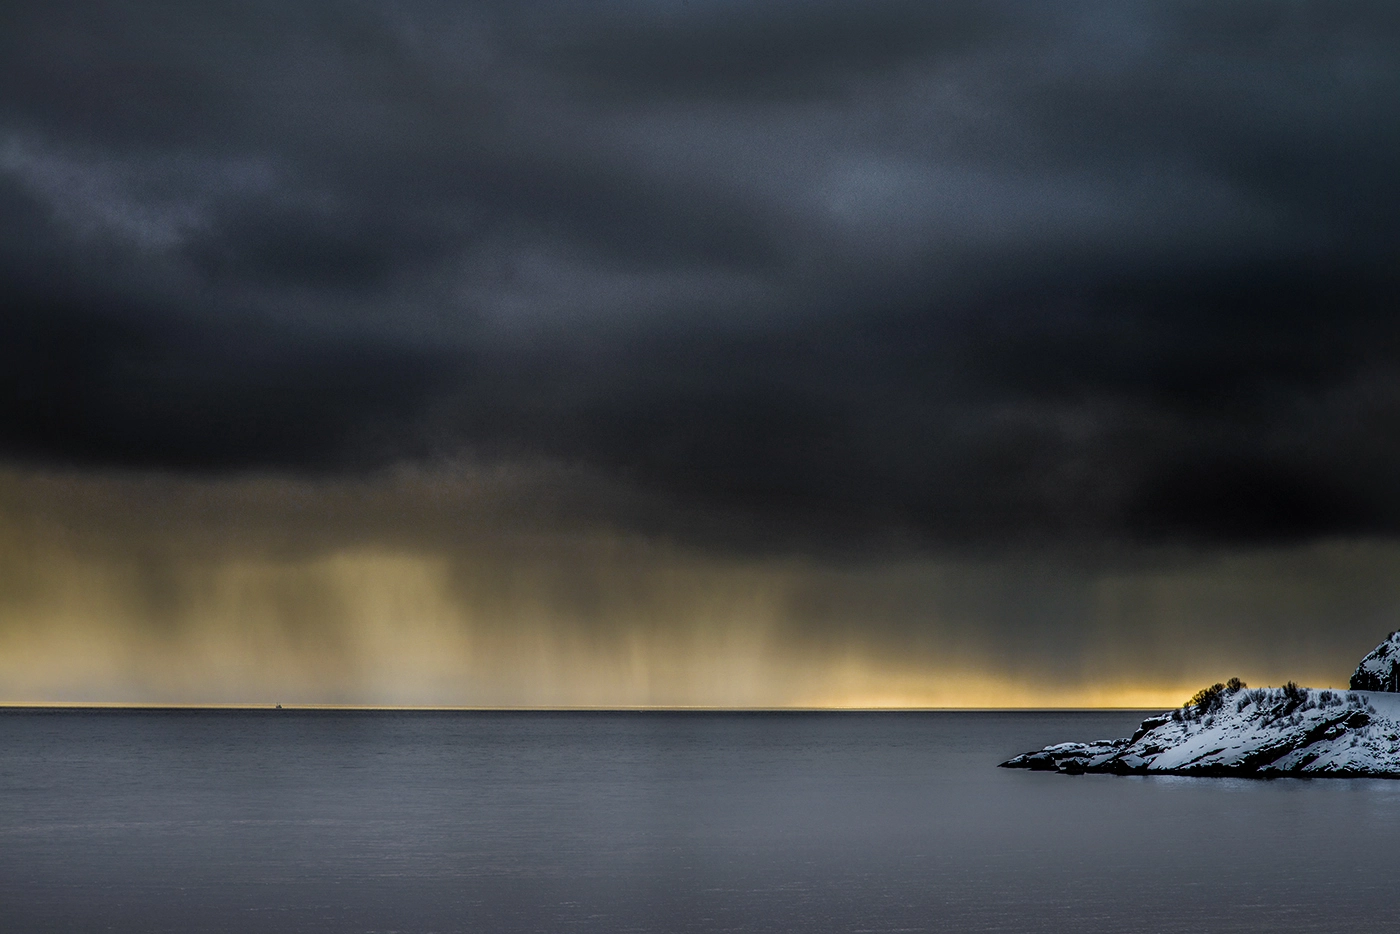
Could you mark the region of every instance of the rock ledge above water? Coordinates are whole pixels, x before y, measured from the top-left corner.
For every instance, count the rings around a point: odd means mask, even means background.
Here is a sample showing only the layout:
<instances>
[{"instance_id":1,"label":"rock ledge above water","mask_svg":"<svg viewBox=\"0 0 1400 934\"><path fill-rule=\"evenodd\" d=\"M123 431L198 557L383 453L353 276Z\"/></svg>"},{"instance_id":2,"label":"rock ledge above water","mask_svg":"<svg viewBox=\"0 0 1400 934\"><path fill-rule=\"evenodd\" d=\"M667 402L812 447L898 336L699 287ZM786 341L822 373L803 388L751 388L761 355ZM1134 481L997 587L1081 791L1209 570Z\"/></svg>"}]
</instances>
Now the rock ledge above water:
<instances>
[{"instance_id":1,"label":"rock ledge above water","mask_svg":"<svg viewBox=\"0 0 1400 934\"><path fill-rule=\"evenodd\" d=\"M1183 707L1146 719L1130 738L1062 743L1016 756L1001 766L1068 773L1160 774L1267 777L1284 776L1400 778L1400 678L1400 635L1398 631L1365 657L1352 679L1353 691L1302 688L1291 683L1281 688L1250 689L1236 680L1205 689Z\"/></svg>"}]
</instances>

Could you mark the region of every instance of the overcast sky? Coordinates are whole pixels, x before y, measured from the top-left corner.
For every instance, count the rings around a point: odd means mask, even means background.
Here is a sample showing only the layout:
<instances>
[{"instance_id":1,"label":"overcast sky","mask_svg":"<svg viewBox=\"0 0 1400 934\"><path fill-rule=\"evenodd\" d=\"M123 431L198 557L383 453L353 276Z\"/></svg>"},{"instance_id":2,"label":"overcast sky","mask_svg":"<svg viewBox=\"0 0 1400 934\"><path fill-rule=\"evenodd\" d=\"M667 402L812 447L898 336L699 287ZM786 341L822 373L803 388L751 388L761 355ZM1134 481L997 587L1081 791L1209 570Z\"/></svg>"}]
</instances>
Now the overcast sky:
<instances>
[{"instance_id":1,"label":"overcast sky","mask_svg":"<svg viewBox=\"0 0 1400 934\"><path fill-rule=\"evenodd\" d=\"M900 0L99 4L10 0L0 14L0 447L13 554L51 546L88 568L121 566L131 529L162 530L142 579L183 580L180 555L253 483L268 519L222 543L222 564L290 546L303 562L362 548L459 565L501 536L625 540L771 582L778 568L820 566L850 592L883 593L892 568L927 567L893 609L770 611L782 645L894 646L864 658L872 671L929 632L980 657L1081 659L1093 637L1080 597L1048 616L1034 569L1073 558L1076 593L1100 593L1105 574L1146 573L1229 557L1293 569L1229 576L1231 593L1269 591L1263 580L1313 580L1289 658L1312 658L1329 625L1352 633L1338 657L1387 632L1397 605L1376 563L1400 530L1400 253L1400 8L1388 2L904 2ZM1200 600L1238 646L1231 661L1259 648L1271 624L1260 603ZM3 575L9 632L55 600L12 560ZM153 482L224 506L170 511L130 492ZM631 607L659 633L704 630L703 614ZM971 582L1004 603L947 617L948 593ZM605 587L659 573L652 559L616 558ZM600 588L596 566L560 556L537 564ZM1212 664L1183 651L1166 679ZM597 606L563 626L606 627ZM1152 627L1137 620L1112 624L1112 640ZM1009 633L1050 633L1028 650ZM150 605L108 594L138 618ZM1160 607L1151 626L1187 625ZM344 489L375 490L346 506Z\"/></svg>"}]
</instances>

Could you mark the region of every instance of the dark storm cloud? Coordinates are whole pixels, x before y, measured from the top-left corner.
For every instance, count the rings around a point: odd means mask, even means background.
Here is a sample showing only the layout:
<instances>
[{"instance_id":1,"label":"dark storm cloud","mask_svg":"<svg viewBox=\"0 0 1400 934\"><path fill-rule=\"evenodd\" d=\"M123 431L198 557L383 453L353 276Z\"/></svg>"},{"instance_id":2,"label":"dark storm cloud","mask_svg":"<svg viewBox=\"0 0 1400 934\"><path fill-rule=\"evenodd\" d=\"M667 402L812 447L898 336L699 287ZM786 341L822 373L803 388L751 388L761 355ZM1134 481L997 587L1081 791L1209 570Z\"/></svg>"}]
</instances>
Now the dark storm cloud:
<instances>
[{"instance_id":1,"label":"dark storm cloud","mask_svg":"<svg viewBox=\"0 0 1400 934\"><path fill-rule=\"evenodd\" d=\"M520 40L516 46L542 64L626 97L665 95L679 99L788 97L812 98L840 92L846 84L967 48L977 42L1007 35L1018 21L1035 17L1031 9L989 5L883 2L875 5L838 2L787 2L754 4L724 2L703 4L601 3L585 17L557 8L550 12L562 20L542 30L537 15L513 16L509 31Z\"/></svg>"},{"instance_id":2,"label":"dark storm cloud","mask_svg":"<svg viewBox=\"0 0 1400 934\"><path fill-rule=\"evenodd\" d=\"M1400 325L1395 313L1400 133L1400 12L1384 3L687 3L125 5L9 3L0 18L0 450L28 462L183 469L340 471L461 455L579 463L674 505L673 532L697 512L731 516L735 535L953 543L1188 539L1241 542L1400 532Z\"/></svg>"}]
</instances>

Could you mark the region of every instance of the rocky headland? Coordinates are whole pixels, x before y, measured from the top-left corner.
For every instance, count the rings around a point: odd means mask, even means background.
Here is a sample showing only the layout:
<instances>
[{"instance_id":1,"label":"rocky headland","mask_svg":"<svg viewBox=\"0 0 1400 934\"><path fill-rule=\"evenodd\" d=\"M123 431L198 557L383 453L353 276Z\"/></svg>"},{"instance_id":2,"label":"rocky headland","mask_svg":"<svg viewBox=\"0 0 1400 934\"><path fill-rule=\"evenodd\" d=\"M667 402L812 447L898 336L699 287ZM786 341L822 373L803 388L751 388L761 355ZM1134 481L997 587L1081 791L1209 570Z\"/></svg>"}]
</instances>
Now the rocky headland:
<instances>
[{"instance_id":1,"label":"rocky headland","mask_svg":"<svg viewBox=\"0 0 1400 934\"><path fill-rule=\"evenodd\" d=\"M1350 692L1300 687L1290 682L1282 688L1249 688L1237 679L1206 688L1181 707L1144 720L1131 738L1061 743L1016 756L1001 766L1068 773L1157 774L1269 777L1287 776L1400 778L1400 632L1396 632L1363 659L1352 678Z\"/></svg>"}]
</instances>

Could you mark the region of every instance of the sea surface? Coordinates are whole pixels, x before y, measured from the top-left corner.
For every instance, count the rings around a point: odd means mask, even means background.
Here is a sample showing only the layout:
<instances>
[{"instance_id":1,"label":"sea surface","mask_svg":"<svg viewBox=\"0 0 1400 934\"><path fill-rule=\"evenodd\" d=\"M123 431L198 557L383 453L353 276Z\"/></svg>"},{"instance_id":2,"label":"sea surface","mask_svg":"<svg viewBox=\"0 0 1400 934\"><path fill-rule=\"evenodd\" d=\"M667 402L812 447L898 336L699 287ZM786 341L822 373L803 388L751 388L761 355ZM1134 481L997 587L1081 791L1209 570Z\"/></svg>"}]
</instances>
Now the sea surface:
<instances>
[{"instance_id":1,"label":"sea surface","mask_svg":"<svg viewBox=\"0 0 1400 934\"><path fill-rule=\"evenodd\" d=\"M503 713L318 711L48 711L0 710L0 932L156 932L1059 932L1398 931L1400 921L1400 783L1377 780L1261 780L1056 775L995 768L1010 755L1055 741L1127 735L1144 712L924 713Z\"/></svg>"}]
</instances>

